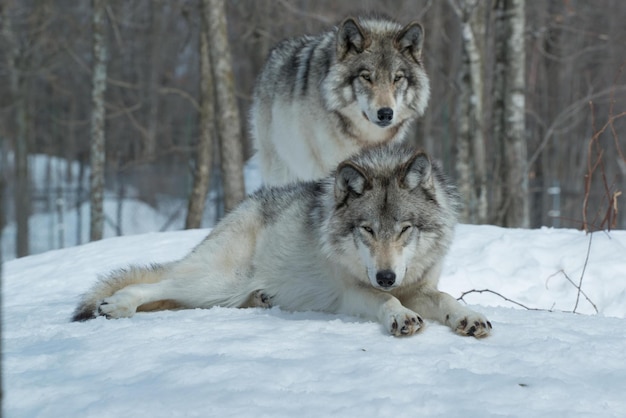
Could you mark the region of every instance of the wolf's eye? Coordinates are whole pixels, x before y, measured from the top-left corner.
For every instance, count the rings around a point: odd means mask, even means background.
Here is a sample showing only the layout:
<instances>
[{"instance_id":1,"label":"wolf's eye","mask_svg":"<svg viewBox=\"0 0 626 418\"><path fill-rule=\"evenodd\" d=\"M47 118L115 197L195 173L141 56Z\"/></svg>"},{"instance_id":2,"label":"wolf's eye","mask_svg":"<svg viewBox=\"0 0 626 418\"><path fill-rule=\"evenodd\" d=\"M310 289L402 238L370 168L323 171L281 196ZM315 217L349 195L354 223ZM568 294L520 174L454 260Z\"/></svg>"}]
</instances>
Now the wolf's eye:
<instances>
[{"instance_id":1,"label":"wolf's eye","mask_svg":"<svg viewBox=\"0 0 626 418\"><path fill-rule=\"evenodd\" d=\"M412 225L407 225L402 228L400 233L401 235L408 231L412 228Z\"/></svg>"},{"instance_id":2,"label":"wolf's eye","mask_svg":"<svg viewBox=\"0 0 626 418\"><path fill-rule=\"evenodd\" d=\"M371 82L371 77L370 73L361 73L360 76L362 79L368 82Z\"/></svg>"},{"instance_id":3,"label":"wolf's eye","mask_svg":"<svg viewBox=\"0 0 626 418\"><path fill-rule=\"evenodd\" d=\"M394 83L396 83L403 79L404 77L404 75L402 74L396 74L394 78Z\"/></svg>"},{"instance_id":4,"label":"wolf's eye","mask_svg":"<svg viewBox=\"0 0 626 418\"><path fill-rule=\"evenodd\" d=\"M365 232L370 235L373 235L374 233L373 229L371 227L367 226L361 226L361 229Z\"/></svg>"}]
</instances>

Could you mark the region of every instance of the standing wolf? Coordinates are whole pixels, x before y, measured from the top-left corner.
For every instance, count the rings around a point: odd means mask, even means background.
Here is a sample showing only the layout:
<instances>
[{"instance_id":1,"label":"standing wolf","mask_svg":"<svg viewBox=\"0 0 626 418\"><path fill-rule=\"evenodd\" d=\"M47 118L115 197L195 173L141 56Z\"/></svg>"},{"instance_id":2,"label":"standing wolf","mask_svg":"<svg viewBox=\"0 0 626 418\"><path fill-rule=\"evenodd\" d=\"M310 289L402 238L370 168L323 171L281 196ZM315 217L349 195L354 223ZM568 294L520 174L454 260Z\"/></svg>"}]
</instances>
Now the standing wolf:
<instances>
[{"instance_id":1,"label":"standing wolf","mask_svg":"<svg viewBox=\"0 0 626 418\"><path fill-rule=\"evenodd\" d=\"M281 185L296 180L311 180L325 177L344 159L370 145L399 142L404 139L411 122L424 113L430 94L429 81L422 64L423 28L419 23L413 22L404 27L388 19L348 18L332 31L316 36L305 36L284 41L273 49L263 70L257 79L251 111L252 136L259 155L261 170L264 182L269 185Z\"/></svg>"},{"instance_id":2,"label":"standing wolf","mask_svg":"<svg viewBox=\"0 0 626 418\"><path fill-rule=\"evenodd\" d=\"M377 320L394 336L412 335L423 328L422 316L445 324L461 335L484 337L490 333L491 325L484 316L463 306L451 296L436 289L444 258L453 237L458 199L454 189L426 154L401 145L372 147L341 163L330 177L314 182L295 183L288 186L261 189L223 219L204 241L182 260L148 268L134 267L112 273L88 292L74 313L73 320L80 321L103 315L109 318L130 317L137 311L168 308L251 307L267 307L274 305L293 311L318 311L356 315Z\"/></svg>"}]
</instances>

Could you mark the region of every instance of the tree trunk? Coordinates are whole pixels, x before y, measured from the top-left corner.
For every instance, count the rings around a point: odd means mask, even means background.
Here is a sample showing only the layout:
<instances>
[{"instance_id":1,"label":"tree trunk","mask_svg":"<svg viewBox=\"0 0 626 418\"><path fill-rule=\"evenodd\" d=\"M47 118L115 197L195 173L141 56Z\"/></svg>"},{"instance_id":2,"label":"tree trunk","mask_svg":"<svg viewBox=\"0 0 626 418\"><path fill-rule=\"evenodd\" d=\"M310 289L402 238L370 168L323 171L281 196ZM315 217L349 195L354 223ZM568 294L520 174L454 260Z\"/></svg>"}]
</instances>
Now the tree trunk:
<instances>
[{"instance_id":1,"label":"tree trunk","mask_svg":"<svg viewBox=\"0 0 626 418\"><path fill-rule=\"evenodd\" d=\"M0 183L0 289L3 285L3 244L3 234L5 223L5 215L4 210L6 194L5 187L5 180L4 161L0 160ZM3 379L0 379L0 399L4 399L4 388ZM0 297L0 312L4 312L3 307L3 297ZM0 320L0 334L2 334L3 328L2 322ZM3 347L3 343L0 339L0 351Z\"/></svg>"},{"instance_id":2,"label":"tree trunk","mask_svg":"<svg viewBox=\"0 0 626 418\"><path fill-rule=\"evenodd\" d=\"M439 1L432 4L430 16L427 22L424 22L425 28L425 38L426 46L424 50L429 52L430 56L426 63L428 75L437 73L437 66L441 65L443 54L448 54L447 49L443 46L442 37L435 34L437 29L444 26L444 14L448 11L444 2ZM436 124L435 110L431 107L423 116L416 132L415 143L418 147L422 147L429 155L438 156L438 158L443 158L441 139L435 130ZM434 89L438 87L440 83L431 83L431 97L436 97L440 92Z\"/></svg>"},{"instance_id":3,"label":"tree trunk","mask_svg":"<svg viewBox=\"0 0 626 418\"><path fill-rule=\"evenodd\" d=\"M188 204L188 210L185 225L185 229L200 228L209 186L212 161L212 140L215 130L214 88L210 57L209 56L208 22L210 5L208 0L201 0L200 58L200 88L201 92L200 125L200 135L197 146L197 153L192 192Z\"/></svg>"},{"instance_id":4,"label":"tree trunk","mask_svg":"<svg viewBox=\"0 0 626 418\"><path fill-rule=\"evenodd\" d=\"M148 109L147 117L145 142L143 152L143 156L145 160L150 161L154 158L157 147L159 96L158 92L159 86L159 78L161 63L161 47L160 43L162 40L161 35L163 23L163 5L162 0L154 0L149 3L151 18L150 37L149 41L150 47L150 55L148 67L147 84L146 105Z\"/></svg>"},{"instance_id":5,"label":"tree trunk","mask_svg":"<svg viewBox=\"0 0 626 418\"><path fill-rule=\"evenodd\" d=\"M461 212L461 221L473 223L486 223L488 214L484 125L484 101L485 59L486 3L480 0L462 0L458 4L453 1L451 3L461 21L461 38L462 58L459 85L460 91L457 110L458 118L457 151L457 166L459 191L465 204Z\"/></svg>"},{"instance_id":6,"label":"tree trunk","mask_svg":"<svg viewBox=\"0 0 626 418\"><path fill-rule=\"evenodd\" d=\"M500 204L497 221L501 226L526 228L530 226L528 183L527 150L525 131L525 46L524 38L525 20L525 0L499 0L495 3L496 21L496 90L494 96L499 108L495 118L495 139L500 142L501 154L500 176L503 180L500 195Z\"/></svg>"},{"instance_id":7,"label":"tree trunk","mask_svg":"<svg viewBox=\"0 0 626 418\"><path fill-rule=\"evenodd\" d=\"M224 191L224 205L225 211L231 211L245 196L245 191L243 173L243 161L242 132L237 101L236 99L230 47L228 41L225 5L223 0L206 0L206 4L209 8L208 13L208 20L210 48L210 58L213 70L213 76L216 92L217 124L219 133L221 165Z\"/></svg>"},{"instance_id":8,"label":"tree trunk","mask_svg":"<svg viewBox=\"0 0 626 418\"><path fill-rule=\"evenodd\" d=\"M3 233L6 221L5 216L6 192L6 184L5 171L4 158L0 162L0 285L1 283L2 274L3 256L3 247L2 243ZM0 381L0 396L2 393L1 388L3 388ZM1 299L0 301L0 309L1 307ZM0 325L0 331L1 329L1 323Z\"/></svg>"},{"instance_id":9,"label":"tree trunk","mask_svg":"<svg viewBox=\"0 0 626 418\"><path fill-rule=\"evenodd\" d=\"M26 86L24 80L23 68L21 68L20 51L12 26L11 19L5 5L0 5L2 17L2 28L7 48L7 68L9 75L9 88L16 111L15 116L16 130L13 136L15 156L14 155L15 185L14 189L16 226L17 231L16 240L16 256L20 258L29 254L29 229L30 201L31 197L30 188L28 158L28 111L26 97Z\"/></svg>"},{"instance_id":10,"label":"tree trunk","mask_svg":"<svg viewBox=\"0 0 626 418\"><path fill-rule=\"evenodd\" d=\"M85 193L84 194L85 172L85 168L86 164L84 160L83 156L79 155L77 160L79 165L79 171L77 180L76 185L76 200L75 209L77 214L76 221L76 245L81 245L83 242L83 210L82 206Z\"/></svg>"},{"instance_id":11,"label":"tree trunk","mask_svg":"<svg viewBox=\"0 0 626 418\"><path fill-rule=\"evenodd\" d=\"M102 239L103 233L104 216L103 211L104 189L105 147L105 114L104 97L106 89L107 54L106 45L105 13L106 0L92 0L93 14L92 18L93 30L93 58L92 91L91 138L91 149L90 164L91 168L90 181L90 241Z\"/></svg>"}]
</instances>

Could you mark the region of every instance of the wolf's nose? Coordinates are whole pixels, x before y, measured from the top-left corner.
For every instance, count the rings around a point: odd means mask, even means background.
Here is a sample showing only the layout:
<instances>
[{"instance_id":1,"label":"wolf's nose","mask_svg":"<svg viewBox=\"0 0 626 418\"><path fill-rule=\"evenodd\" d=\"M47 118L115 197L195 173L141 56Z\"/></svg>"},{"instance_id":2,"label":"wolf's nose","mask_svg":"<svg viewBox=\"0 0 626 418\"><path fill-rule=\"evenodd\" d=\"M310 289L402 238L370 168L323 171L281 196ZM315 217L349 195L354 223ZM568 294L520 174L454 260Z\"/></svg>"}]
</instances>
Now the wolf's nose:
<instances>
[{"instance_id":1,"label":"wolf's nose","mask_svg":"<svg viewBox=\"0 0 626 418\"><path fill-rule=\"evenodd\" d=\"M379 286L387 288L388 287L392 286L395 282L396 276L394 272L390 270L382 270L377 272L376 276L376 280Z\"/></svg>"},{"instance_id":2,"label":"wolf's nose","mask_svg":"<svg viewBox=\"0 0 626 418\"><path fill-rule=\"evenodd\" d=\"M393 109L392 109L388 107L384 107L384 108L379 109L377 113L378 119L379 121L384 122L391 122L393 118Z\"/></svg>"}]
</instances>

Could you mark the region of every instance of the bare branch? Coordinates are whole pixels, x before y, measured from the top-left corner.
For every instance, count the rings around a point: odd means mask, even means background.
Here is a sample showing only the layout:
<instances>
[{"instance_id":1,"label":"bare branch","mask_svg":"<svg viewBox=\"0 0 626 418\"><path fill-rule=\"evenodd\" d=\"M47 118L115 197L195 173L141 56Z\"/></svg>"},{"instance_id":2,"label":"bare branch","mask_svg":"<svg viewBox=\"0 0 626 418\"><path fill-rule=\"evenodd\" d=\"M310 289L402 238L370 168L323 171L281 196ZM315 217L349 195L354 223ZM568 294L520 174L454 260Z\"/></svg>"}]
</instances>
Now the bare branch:
<instances>
[{"instance_id":1,"label":"bare branch","mask_svg":"<svg viewBox=\"0 0 626 418\"><path fill-rule=\"evenodd\" d=\"M589 238L587 251L583 267L579 281L578 286L576 286L578 290L576 301L573 311L575 313L579 303L580 295L582 292L582 284L584 276L589 260L592 241L593 234L589 234ZM598 314L598 308L585 296L587 299L593 306ZM565 275L568 279L567 275Z\"/></svg>"},{"instance_id":2,"label":"bare branch","mask_svg":"<svg viewBox=\"0 0 626 418\"><path fill-rule=\"evenodd\" d=\"M597 307L593 301L582 291L581 287L577 286L571 278L566 274L564 270L560 270L550 276L549 276L547 280L549 280L553 277L560 273L576 288L578 289L579 293L583 295L586 299L593 307L597 314L599 311ZM575 311L572 313L576 313Z\"/></svg>"},{"instance_id":3,"label":"bare branch","mask_svg":"<svg viewBox=\"0 0 626 418\"><path fill-rule=\"evenodd\" d=\"M159 93L164 94L174 94L179 96L188 100L195 109L196 111L200 111L200 106L197 100L189 93L181 89L170 87L162 87L159 89Z\"/></svg>"},{"instance_id":4,"label":"bare branch","mask_svg":"<svg viewBox=\"0 0 626 418\"><path fill-rule=\"evenodd\" d=\"M549 310L537 308L531 308L524 305L518 302L508 298L499 293L489 289L485 289L479 290L474 289L462 293L460 297L456 299L465 302L464 297L469 294L476 293L488 293L493 294L501 298L506 301L514 304L528 310L539 311L553 311Z\"/></svg>"},{"instance_id":5,"label":"bare branch","mask_svg":"<svg viewBox=\"0 0 626 418\"><path fill-rule=\"evenodd\" d=\"M299 16L315 20L327 25L332 24L334 20L323 15L316 13L308 12L302 9L293 6L290 2L283 0L278 0L281 6L293 14Z\"/></svg>"},{"instance_id":6,"label":"bare branch","mask_svg":"<svg viewBox=\"0 0 626 418\"><path fill-rule=\"evenodd\" d=\"M585 106L590 102L616 92L626 92L626 85L619 86L614 86L592 94L590 94L583 98L574 102L564 109L554 120L547 130L541 142L528 161L528 167L532 167L541 153L557 131L562 127L566 130L574 125L568 122Z\"/></svg>"}]
</instances>

